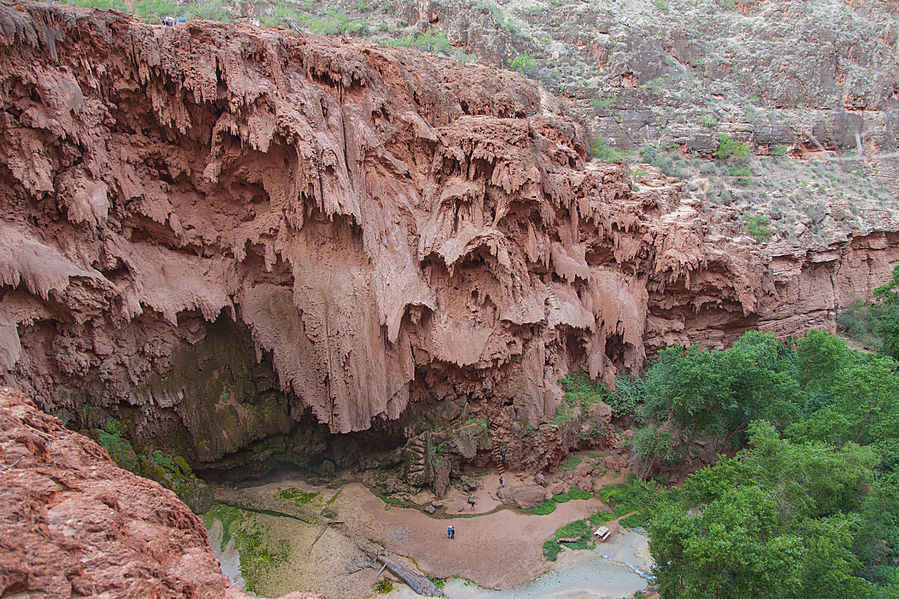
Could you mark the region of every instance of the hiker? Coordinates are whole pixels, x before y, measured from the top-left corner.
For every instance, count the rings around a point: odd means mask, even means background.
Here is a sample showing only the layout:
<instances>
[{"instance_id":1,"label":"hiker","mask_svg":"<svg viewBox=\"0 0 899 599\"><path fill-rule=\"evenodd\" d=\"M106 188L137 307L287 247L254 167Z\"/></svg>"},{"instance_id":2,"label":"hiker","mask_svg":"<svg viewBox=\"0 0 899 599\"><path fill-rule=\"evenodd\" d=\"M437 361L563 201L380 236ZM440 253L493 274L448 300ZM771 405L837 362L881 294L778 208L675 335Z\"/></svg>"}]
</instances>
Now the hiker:
<instances>
[{"instance_id":1,"label":"hiker","mask_svg":"<svg viewBox=\"0 0 899 599\"><path fill-rule=\"evenodd\" d=\"M470 495L468 498L468 502L470 505L472 510L474 510L475 509L476 499L474 495Z\"/></svg>"},{"instance_id":2,"label":"hiker","mask_svg":"<svg viewBox=\"0 0 899 599\"><path fill-rule=\"evenodd\" d=\"M453 539L455 538L455 530L454 526L451 526L450 529L451 533L450 534L450 538Z\"/></svg>"},{"instance_id":3,"label":"hiker","mask_svg":"<svg viewBox=\"0 0 899 599\"><path fill-rule=\"evenodd\" d=\"M502 465L504 464L504 456L501 454L499 454L498 459L499 464Z\"/></svg>"},{"instance_id":4,"label":"hiker","mask_svg":"<svg viewBox=\"0 0 899 599\"><path fill-rule=\"evenodd\" d=\"M500 476L499 479L499 486L502 487L503 485L503 476Z\"/></svg>"},{"instance_id":5,"label":"hiker","mask_svg":"<svg viewBox=\"0 0 899 599\"><path fill-rule=\"evenodd\" d=\"M451 539L452 537L453 532L453 528L452 526L448 526L447 531L447 535L448 539Z\"/></svg>"}]
</instances>

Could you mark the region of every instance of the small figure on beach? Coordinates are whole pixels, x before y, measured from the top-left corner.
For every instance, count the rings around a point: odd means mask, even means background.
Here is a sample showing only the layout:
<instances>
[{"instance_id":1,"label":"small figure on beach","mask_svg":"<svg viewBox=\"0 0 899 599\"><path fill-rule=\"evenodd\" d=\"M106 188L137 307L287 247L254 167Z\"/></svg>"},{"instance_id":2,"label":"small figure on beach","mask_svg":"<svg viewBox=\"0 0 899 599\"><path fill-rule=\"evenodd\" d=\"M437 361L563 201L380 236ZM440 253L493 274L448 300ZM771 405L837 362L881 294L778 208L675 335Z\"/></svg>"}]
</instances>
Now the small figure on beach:
<instances>
[{"instance_id":1,"label":"small figure on beach","mask_svg":"<svg viewBox=\"0 0 899 599\"><path fill-rule=\"evenodd\" d=\"M503 476L500 476L499 479L499 486L502 487L503 485Z\"/></svg>"},{"instance_id":2,"label":"small figure on beach","mask_svg":"<svg viewBox=\"0 0 899 599\"><path fill-rule=\"evenodd\" d=\"M447 535L448 539L452 538L453 527L452 526L448 526L447 531Z\"/></svg>"},{"instance_id":3,"label":"small figure on beach","mask_svg":"<svg viewBox=\"0 0 899 599\"><path fill-rule=\"evenodd\" d=\"M450 538L453 539L455 538L455 528L456 527L452 526L450 528Z\"/></svg>"}]
</instances>

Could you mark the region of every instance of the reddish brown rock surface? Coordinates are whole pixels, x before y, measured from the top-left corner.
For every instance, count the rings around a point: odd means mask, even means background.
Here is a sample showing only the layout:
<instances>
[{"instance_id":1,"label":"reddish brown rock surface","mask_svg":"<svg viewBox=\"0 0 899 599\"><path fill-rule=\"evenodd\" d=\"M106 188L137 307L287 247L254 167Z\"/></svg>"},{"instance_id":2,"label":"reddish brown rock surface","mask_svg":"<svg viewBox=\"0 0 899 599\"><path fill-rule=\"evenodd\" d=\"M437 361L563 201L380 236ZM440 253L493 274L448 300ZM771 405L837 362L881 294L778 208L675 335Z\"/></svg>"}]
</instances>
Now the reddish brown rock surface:
<instances>
[{"instance_id":1,"label":"reddish brown rock surface","mask_svg":"<svg viewBox=\"0 0 899 599\"><path fill-rule=\"evenodd\" d=\"M620 368L639 368L647 352L672 343L720 345L755 327L789 336L814 326L832 327L837 308L883 282L899 253L896 233L872 233L843 246L771 258L761 255L738 223L713 220L702 206L682 202L680 184L659 174L634 191L627 166L586 164L584 135L560 103L521 76L399 49L385 49L244 26L191 22L172 28L143 24L124 15L49 5L0 5L0 381L52 399L42 406L83 419L83 406L138 405L135 434L188 440L190 458L213 461L268 433L285 432L305 411L337 433L364 430L375 421L397 419L411 402L447 399L481 402L497 397L512 402L516 421L536 423L552 415L561 395L556 379L577 367L610 380ZM277 374L248 392L215 382L226 380L235 361L194 363L179 353L208 339L215 320ZM270 408L252 409L262 389L287 397ZM266 379L256 370L241 381Z\"/></svg>"},{"instance_id":2,"label":"reddish brown rock surface","mask_svg":"<svg viewBox=\"0 0 899 599\"><path fill-rule=\"evenodd\" d=\"M169 489L120 469L96 443L63 427L59 420L41 412L23 394L0 386L0 592L1 596L54 597L224 597L229 584L212 553L203 524Z\"/></svg>"}]
</instances>

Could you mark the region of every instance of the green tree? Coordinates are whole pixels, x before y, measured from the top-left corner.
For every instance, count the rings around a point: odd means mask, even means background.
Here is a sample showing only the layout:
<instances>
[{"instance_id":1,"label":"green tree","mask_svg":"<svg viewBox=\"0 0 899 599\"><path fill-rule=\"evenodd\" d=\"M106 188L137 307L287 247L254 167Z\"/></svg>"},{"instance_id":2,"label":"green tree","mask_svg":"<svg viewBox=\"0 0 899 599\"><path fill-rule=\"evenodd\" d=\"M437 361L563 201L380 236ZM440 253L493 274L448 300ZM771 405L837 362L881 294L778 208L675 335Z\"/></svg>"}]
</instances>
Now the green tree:
<instances>
[{"instance_id":1,"label":"green tree","mask_svg":"<svg viewBox=\"0 0 899 599\"><path fill-rule=\"evenodd\" d=\"M650 422L671 424L684 435L688 448L700 434L712 436L722 445L743 442L749 424L753 419L765 418L784 426L799 416L802 403L802 394L796 378L795 354L776 340L773 334L750 331L745 334L727 351L676 347L663 350L644 376L644 415Z\"/></svg>"},{"instance_id":2,"label":"green tree","mask_svg":"<svg viewBox=\"0 0 899 599\"><path fill-rule=\"evenodd\" d=\"M889 282L875 289L874 294L875 299L879 301L883 308L879 316L876 328L877 334L881 337L883 345L883 351L895 359L899 359L899 263L892 270L892 277Z\"/></svg>"},{"instance_id":3,"label":"green tree","mask_svg":"<svg viewBox=\"0 0 899 599\"><path fill-rule=\"evenodd\" d=\"M872 481L872 468L878 459L872 450L851 444L839 449L820 443L795 444L780 438L772 424L760 422L750 426L751 448L696 473L686 481L682 493L663 499L650 523L651 545L659 588L664 599L804 598L829 596L853 599L867 597L870 584L855 574L861 563L852 551L858 514Z\"/></svg>"}]
</instances>

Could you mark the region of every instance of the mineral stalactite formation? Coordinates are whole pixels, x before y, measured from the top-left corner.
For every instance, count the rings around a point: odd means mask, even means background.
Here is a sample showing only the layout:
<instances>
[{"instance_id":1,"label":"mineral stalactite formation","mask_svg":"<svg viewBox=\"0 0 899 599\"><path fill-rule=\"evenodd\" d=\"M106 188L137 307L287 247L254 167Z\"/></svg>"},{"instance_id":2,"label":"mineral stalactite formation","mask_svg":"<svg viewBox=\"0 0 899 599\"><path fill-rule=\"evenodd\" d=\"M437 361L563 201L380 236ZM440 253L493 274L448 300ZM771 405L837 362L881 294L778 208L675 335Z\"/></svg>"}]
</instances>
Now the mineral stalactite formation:
<instances>
[{"instance_id":1,"label":"mineral stalactite formation","mask_svg":"<svg viewBox=\"0 0 899 599\"><path fill-rule=\"evenodd\" d=\"M419 53L238 25L188 21L173 28L145 24L119 13L34 4L0 4L0 381L46 399L42 407L85 420L83 406L132 405L137 434L185 439L195 458L213 461L310 414L336 434L368 429L374 421L398 419L412 402L448 398L505 401L520 422L540 423L552 414L561 395L556 380L578 367L610 382L621 369L639 369L647 353L671 343L725 344L750 327L788 335L813 326L832 327L837 307L882 283L899 254L899 235L873 229L843 245L777 256L764 255L738 224L681 199L681 183L657 173L636 189L626 165L586 163L585 135L560 102L520 75ZM235 346L214 360L198 350L213 332ZM271 410L255 410L261 395L270 398ZM210 428L222 434L210 445Z\"/></svg>"}]
</instances>

